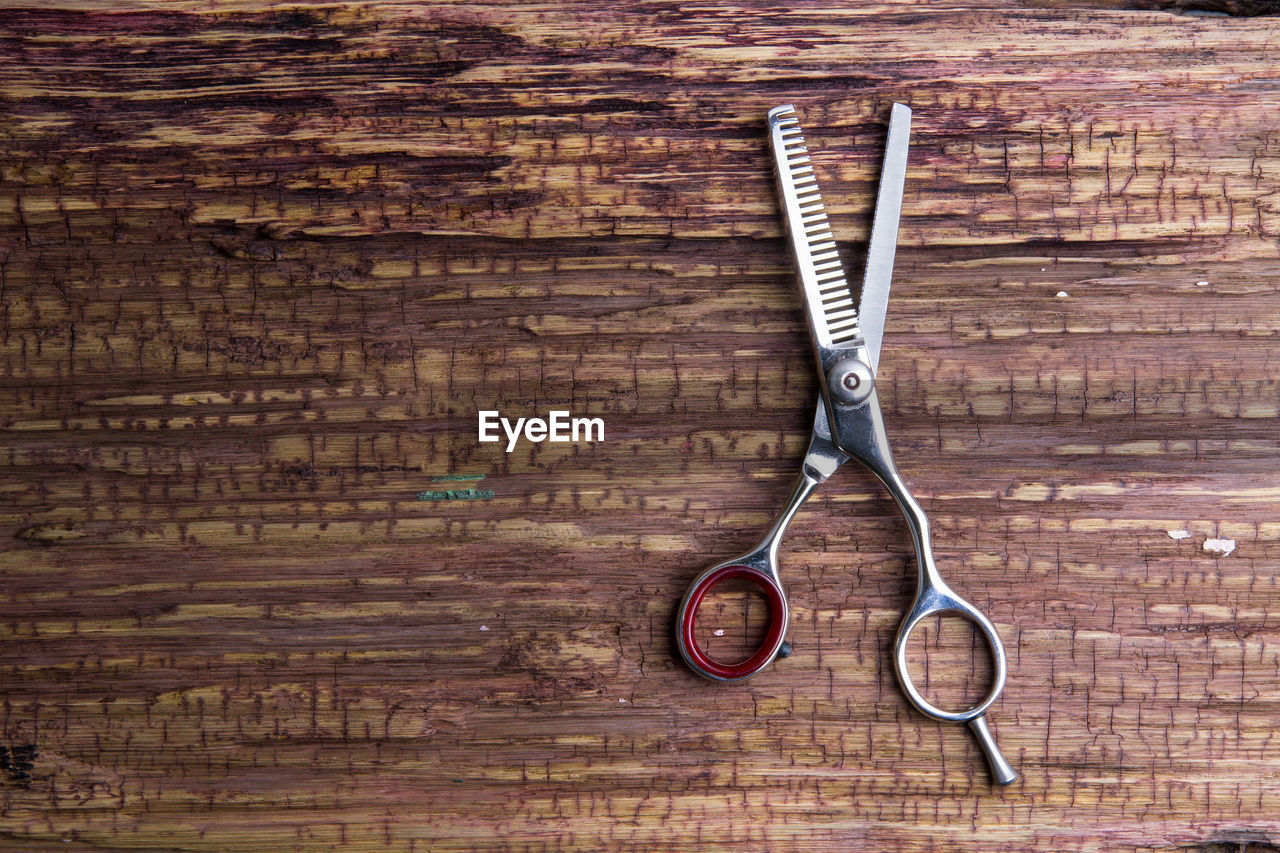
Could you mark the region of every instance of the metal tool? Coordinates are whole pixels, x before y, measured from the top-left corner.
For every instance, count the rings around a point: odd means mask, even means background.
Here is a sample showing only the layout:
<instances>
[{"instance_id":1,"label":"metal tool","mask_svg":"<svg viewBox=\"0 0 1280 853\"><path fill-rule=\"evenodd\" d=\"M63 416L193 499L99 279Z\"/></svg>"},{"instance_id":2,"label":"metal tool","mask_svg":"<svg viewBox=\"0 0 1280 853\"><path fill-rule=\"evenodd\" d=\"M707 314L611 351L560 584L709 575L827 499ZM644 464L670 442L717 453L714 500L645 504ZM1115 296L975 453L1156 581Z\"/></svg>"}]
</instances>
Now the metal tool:
<instances>
[{"instance_id":1,"label":"metal tool","mask_svg":"<svg viewBox=\"0 0 1280 853\"><path fill-rule=\"evenodd\" d=\"M858 460L884 484L904 514L917 555L917 593L898 629L894 651L895 672L910 702L923 713L938 720L968 724L987 758L995 783L1008 786L1018 776L1001 753L984 717L1003 689L1008 666L1000 636L988 618L944 583L932 556L929 521L905 485L893 462L875 387L904 188L911 110L903 104L894 104L859 304L855 307L793 106L787 105L770 110L768 122L780 196L817 357L821 391L810 444L797 482L786 504L761 543L750 552L707 569L694 580L679 607L677 618L677 646L688 665L699 674L718 681L739 681L757 673L777 659L792 654L785 637L788 625L788 606L778 567L778 544L795 514L812 493L850 458ZM932 705L917 691L907 667L907 643L913 629L928 616L955 612L976 623L990 646L995 669L991 690L978 704L952 713ZM762 644L749 658L733 665L715 661L697 645L694 629L698 608L711 587L733 578L747 579L759 587L769 602L770 621Z\"/></svg>"}]
</instances>

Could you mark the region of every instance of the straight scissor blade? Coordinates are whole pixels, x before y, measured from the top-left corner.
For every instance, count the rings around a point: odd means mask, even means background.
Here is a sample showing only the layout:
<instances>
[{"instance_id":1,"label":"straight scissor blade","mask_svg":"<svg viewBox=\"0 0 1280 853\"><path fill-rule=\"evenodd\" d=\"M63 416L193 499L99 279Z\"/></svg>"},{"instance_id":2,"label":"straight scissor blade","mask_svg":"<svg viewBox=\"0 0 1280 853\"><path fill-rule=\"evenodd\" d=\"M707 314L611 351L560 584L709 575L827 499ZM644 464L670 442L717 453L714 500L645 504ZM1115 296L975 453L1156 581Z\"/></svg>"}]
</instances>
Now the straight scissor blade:
<instances>
[{"instance_id":1,"label":"straight scissor blade","mask_svg":"<svg viewBox=\"0 0 1280 853\"><path fill-rule=\"evenodd\" d=\"M878 366L892 275L903 196L912 110L903 104L895 103L892 108L888 134L864 276L858 307L861 329L873 375Z\"/></svg>"}]
</instances>

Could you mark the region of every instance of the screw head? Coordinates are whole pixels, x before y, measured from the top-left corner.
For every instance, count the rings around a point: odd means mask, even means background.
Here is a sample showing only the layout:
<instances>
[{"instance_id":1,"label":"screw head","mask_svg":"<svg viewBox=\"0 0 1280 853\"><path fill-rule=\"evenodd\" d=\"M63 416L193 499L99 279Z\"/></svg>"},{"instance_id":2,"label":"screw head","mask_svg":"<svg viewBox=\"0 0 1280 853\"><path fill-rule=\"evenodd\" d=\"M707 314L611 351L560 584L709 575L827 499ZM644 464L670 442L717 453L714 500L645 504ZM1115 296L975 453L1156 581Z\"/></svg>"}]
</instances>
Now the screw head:
<instances>
[{"instance_id":1,"label":"screw head","mask_svg":"<svg viewBox=\"0 0 1280 853\"><path fill-rule=\"evenodd\" d=\"M855 358L849 357L837 361L828 372L828 386L832 395L840 402L847 404L858 404L869 396L873 387L873 378L869 366Z\"/></svg>"}]
</instances>

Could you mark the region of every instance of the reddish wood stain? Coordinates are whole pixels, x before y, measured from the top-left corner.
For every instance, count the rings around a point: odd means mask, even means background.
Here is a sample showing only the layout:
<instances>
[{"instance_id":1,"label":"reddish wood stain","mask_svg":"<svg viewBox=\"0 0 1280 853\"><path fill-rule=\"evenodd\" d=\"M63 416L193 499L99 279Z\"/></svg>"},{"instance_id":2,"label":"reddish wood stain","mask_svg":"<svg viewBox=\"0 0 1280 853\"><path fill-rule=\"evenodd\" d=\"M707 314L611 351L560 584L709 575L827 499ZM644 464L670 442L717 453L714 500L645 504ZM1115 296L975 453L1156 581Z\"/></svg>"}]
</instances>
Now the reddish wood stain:
<instances>
[{"instance_id":1,"label":"reddish wood stain","mask_svg":"<svg viewBox=\"0 0 1280 853\"><path fill-rule=\"evenodd\" d=\"M1280 699L1280 491L1276 487L1280 240L1280 34L1264 3L1051 2L723 5L623 3L222 6L181 2L140 10L6 8L0 15L0 439L2 443L0 831L12 850L1092 850L1269 851L1280 845L1280 783L1273 740ZM1002 628L1012 672L992 722L1022 781L993 791L969 736L909 710L891 674L889 643L911 588L910 542L887 495L859 471L843 472L801 512L783 550L796 655L742 686L704 684L673 658L671 613L692 576L754 542L787 492L807 434L816 388L764 152L763 114L778 103L798 104L838 235L855 269L866 236L888 105L899 99L916 110L907 191L879 388L900 468L933 519L944 573ZM607 419L604 443L479 445L476 410L542 415L552 406ZM444 474L484 475L492 500L418 500ZM965 642L929 642L926 665L983 682ZM1230 556L1205 554L1205 538L1235 539Z\"/></svg>"}]
</instances>

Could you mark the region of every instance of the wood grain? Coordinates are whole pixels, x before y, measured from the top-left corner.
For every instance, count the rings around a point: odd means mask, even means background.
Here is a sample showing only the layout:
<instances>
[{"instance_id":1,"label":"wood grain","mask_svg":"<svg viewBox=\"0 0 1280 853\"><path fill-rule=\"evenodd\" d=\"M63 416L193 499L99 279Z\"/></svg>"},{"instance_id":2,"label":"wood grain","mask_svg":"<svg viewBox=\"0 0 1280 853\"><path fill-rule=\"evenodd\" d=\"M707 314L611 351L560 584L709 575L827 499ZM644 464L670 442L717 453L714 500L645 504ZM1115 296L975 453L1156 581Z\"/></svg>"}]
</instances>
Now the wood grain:
<instances>
[{"instance_id":1,"label":"wood grain","mask_svg":"<svg viewBox=\"0 0 1280 853\"><path fill-rule=\"evenodd\" d=\"M1277 340L1280 333L1280 27L1272 3L942 3L869 4L461 3L5 7L0 13L0 521L0 691L0 833L10 850L882 850L1265 851L1280 849L1280 639ZM785 495L801 455L817 390L764 152L763 115L772 105L797 103L847 261L860 264L889 105L908 102L916 118L879 389L899 466L934 521L942 571L1002 629L1012 669L992 722L1022 781L993 791L967 734L910 711L894 682L887 651L912 578L907 531L885 493L859 471L843 472L801 512L784 548L796 655L742 686L705 684L673 658L671 613L692 576L754 542ZM557 407L606 419L604 442L503 448L475 440L478 409L525 417ZM982 680L962 637L924 650L930 671ZM492 490L493 498L420 500L423 491ZM1206 553L1206 538L1235 539L1231 555Z\"/></svg>"}]
</instances>

